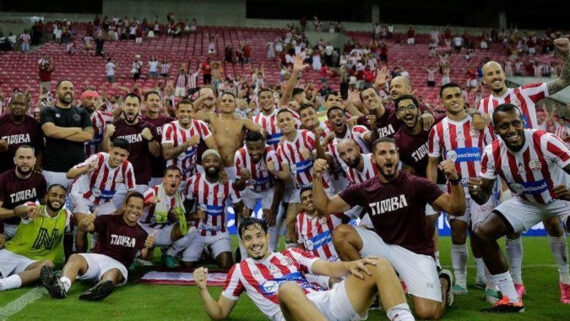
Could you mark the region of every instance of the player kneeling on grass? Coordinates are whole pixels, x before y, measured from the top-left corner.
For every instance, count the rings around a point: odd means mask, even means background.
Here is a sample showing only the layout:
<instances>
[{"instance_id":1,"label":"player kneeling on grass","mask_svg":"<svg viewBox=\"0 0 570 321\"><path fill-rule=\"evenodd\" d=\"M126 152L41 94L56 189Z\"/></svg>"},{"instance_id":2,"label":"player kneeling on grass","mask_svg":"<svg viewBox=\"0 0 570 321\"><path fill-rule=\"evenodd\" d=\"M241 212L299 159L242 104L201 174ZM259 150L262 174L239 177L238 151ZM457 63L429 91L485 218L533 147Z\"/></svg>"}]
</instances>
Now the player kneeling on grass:
<instances>
[{"instance_id":1,"label":"player kneeling on grass","mask_svg":"<svg viewBox=\"0 0 570 321\"><path fill-rule=\"evenodd\" d=\"M225 287L218 301L214 300L207 289L207 268L199 268L194 271L194 277L199 288L205 309L209 317L215 320L226 319L244 291L270 320L276 321L289 320L357 320L366 319L368 308L378 292L381 296L383 305L390 320L414 320L398 279L391 265L386 259L373 257L349 262L330 262L318 258L301 249L293 248L280 252L271 252L268 248L270 236L267 232L268 228L264 221L254 218L247 218L239 226L240 241L248 253L248 258L232 267L228 274ZM314 284L308 282L305 275L310 273L340 278L350 274L342 281L329 290L325 290Z\"/></svg>"},{"instance_id":2,"label":"player kneeling on grass","mask_svg":"<svg viewBox=\"0 0 570 321\"><path fill-rule=\"evenodd\" d=\"M62 185L54 184L48 188L46 205L38 205L31 203L16 207L14 211L15 215L22 218L14 237L5 243L2 234L0 234L0 248L6 247L0 250L0 291L18 288L24 285L32 284L40 279L40 272L43 266L52 268L54 260L65 235L70 233L70 225L71 213L64 208L66 197L66 190Z\"/></svg>"},{"instance_id":3,"label":"player kneeling on grass","mask_svg":"<svg viewBox=\"0 0 570 321\"><path fill-rule=\"evenodd\" d=\"M92 253L80 253L72 255L63 268L61 278L57 277L52 267L48 265L41 267L41 281L53 298L64 298L75 280L92 281L98 282L95 286L81 294L79 299L94 301L103 299L111 293L116 285L124 285L128 277L127 267L131 265L138 250L144 260L153 255L151 250L154 244L156 232L149 236L137 223L144 210L144 196L136 191L127 196L122 209L118 215L105 215L96 217L94 213L87 216L79 223L76 239L76 247L78 251L84 251L87 247L85 234L92 231L97 233L97 242Z\"/></svg>"}]
</instances>

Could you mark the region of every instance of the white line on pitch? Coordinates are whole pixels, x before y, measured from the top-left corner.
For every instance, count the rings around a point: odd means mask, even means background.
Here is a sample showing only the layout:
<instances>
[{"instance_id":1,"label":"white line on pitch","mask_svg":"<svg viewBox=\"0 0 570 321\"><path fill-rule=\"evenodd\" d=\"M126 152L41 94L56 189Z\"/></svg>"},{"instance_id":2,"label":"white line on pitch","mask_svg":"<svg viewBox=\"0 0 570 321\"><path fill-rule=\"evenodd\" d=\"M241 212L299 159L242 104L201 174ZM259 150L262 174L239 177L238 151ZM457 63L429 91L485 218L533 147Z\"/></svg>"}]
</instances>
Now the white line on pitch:
<instances>
[{"instance_id":1,"label":"white line on pitch","mask_svg":"<svg viewBox=\"0 0 570 321\"><path fill-rule=\"evenodd\" d=\"M46 289L42 287L37 287L30 290L23 295L19 297L5 305L0 308L0 320L4 321L5 320L24 309L28 305L39 299L47 293Z\"/></svg>"}]
</instances>

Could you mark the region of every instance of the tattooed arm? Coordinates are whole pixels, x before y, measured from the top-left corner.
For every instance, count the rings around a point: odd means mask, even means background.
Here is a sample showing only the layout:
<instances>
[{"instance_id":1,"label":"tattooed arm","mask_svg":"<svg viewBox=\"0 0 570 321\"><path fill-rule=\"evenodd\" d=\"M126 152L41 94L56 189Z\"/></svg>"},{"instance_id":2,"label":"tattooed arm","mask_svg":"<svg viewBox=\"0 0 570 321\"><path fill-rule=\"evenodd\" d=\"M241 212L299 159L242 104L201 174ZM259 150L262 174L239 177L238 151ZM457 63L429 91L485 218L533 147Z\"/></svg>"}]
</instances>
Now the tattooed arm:
<instances>
[{"instance_id":1,"label":"tattooed arm","mask_svg":"<svg viewBox=\"0 0 570 321\"><path fill-rule=\"evenodd\" d=\"M556 93L570 85L570 53L569 55L570 47L570 42L568 38L561 38L553 40L557 49L561 56L563 64L562 65L562 70L560 75L557 79L547 82L548 92L550 96Z\"/></svg>"}]
</instances>

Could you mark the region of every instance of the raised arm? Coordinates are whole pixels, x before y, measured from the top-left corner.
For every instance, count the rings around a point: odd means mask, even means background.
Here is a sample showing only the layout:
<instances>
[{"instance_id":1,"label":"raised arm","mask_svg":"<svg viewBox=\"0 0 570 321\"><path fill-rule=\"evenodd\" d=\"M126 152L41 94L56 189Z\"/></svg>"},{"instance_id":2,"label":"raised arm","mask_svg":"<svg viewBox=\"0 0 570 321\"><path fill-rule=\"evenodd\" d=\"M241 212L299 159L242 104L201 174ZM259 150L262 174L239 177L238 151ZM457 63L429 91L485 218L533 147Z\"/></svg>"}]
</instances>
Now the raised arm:
<instances>
[{"instance_id":1,"label":"raised arm","mask_svg":"<svg viewBox=\"0 0 570 321\"><path fill-rule=\"evenodd\" d=\"M570 85L570 42L568 38L559 38L554 40L554 43L562 59L562 68L560 76L557 79L547 82L548 94L552 95L560 91Z\"/></svg>"},{"instance_id":2,"label":"raised arm","mask_svg":"<svg viewBox=\"0 0 570 321\"><path fill-rule=\"evenodd\" d=\"M204 308L209 317L213 320L223 320L227 318L235 306L238 300L233 300L229 299L222 295L220 297L217 301L212 297L207 288L207 280L208 268L200 267L194 271L194 279L196 280L196 284L200 291L200 294Z\"/></svg>"},{"instance_id":3,"label":"raised arm","mask_svg":"<svg viewBox=\"0 0 570 321\"><path fill-rule=\"evenodd\" d=\"M280 100L280 107L285 106L290 101L293 90L296 86L298 82L298 76L301 71L308 67L308 65L304 64L304 55L296 55L294 58L293 70L290 77L285 86L285 89L282 96Z\"/></svg>"},{"instance_id":4,"label":"raised arm","mask_svg":"<svg viewBox=\"0 0 570 321\"><path fill-rule=\"evenodd\" d=\"M346 211L350 209L350 205L343 200L340 196L336 195L329 199L326 193L322 184L322 173L326 170L328 170L328 165L326 160L321 159L317 159L314 164L313 195L313 199L315 206L320 213L325 215L329 215L332 213L341 213Z\"/></svg>"},{"instance_id":5,"label":"raised arm","mask_svg":"<svg viewBox=\"0 0 570 321\"><path fill-rule=\"evenodd\" d=\"M457 216L461 216L465 213L466 203L464 189L461 183L461 179L456 170L454 161L446 160L440 163L440 167L449 182L450 188L450 193L446 193L437 198L432 204L437 209L443 210L451 215Z\"/></svg>"}]
</instances>

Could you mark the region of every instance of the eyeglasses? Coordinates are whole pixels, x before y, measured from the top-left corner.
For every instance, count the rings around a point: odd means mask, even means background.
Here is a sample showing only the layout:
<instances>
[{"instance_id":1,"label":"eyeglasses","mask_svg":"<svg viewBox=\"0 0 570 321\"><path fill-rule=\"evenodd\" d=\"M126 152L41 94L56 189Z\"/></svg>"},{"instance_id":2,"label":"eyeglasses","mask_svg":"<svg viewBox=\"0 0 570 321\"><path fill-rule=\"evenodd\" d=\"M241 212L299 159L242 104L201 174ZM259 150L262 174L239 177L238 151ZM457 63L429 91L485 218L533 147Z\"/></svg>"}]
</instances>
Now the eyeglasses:
<instances>
[{"instance_id":1,"label":"eyeglasses","mask_svg":"<svg viewBox=\"0 0 570 321\"><path fill-rule=\"evenodd\" d=\"M402 114L406 112L407 111L411 112L415 112L417 110L417 106L413 105L415 104L411 104L406 107L401 107L397 108L396 112L399 114Z\"/></svg>"}]
</instances>

